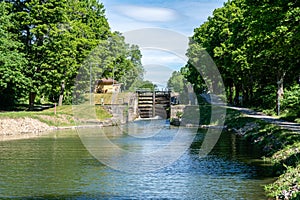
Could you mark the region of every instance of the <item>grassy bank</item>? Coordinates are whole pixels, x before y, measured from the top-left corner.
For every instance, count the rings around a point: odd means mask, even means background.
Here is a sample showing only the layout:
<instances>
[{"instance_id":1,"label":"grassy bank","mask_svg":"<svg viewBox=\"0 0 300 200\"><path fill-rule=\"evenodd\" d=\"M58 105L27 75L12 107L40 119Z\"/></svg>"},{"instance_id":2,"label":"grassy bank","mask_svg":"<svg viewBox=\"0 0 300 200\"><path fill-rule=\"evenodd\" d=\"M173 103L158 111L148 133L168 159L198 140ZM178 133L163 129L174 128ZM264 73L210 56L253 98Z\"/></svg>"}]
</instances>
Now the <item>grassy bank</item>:
<instances>
[{"instance_id":1,"label":"grassy bank","mask_svg":"<svg viewBox=\"0 0 300 200\"><path fill-rule=\"evenodd\" d=\"M8 111L0 112L0 119L3 118L24 118L26 117L36 119L49 125L58 127L61 126L73 126L75 125L75 121L73 113L72 105L67 105L63 106L59 106L55 108L50 108L39 111L14 111L6 112ZM101 121L109 118L112 116L101 106L96 105L95 108L94 106L97 119ZM85 116L84 114L84 110L82 111L83 115L81 116Z\"/></svg>"},{"instance_id":2,"label":"grassy bank","mask_svg":"<svg viewBox=\"0 0 300 200\"><path fill-rule=\"evenodd\" d=\"M34 111L28 111L28 105L16 105L13 107L0 108L0 118L23 118L27 117L29 118L36 119L49 125L58 127L61 126L75 126L74 112L75 113L77 122L83 122L86 120L95 119L102 121L108 119L113 116L105 110L100 104L122 104L129 101L135 94L133 93L128 93L110 94L93 94L93 101L96 105L94 107L90 107L89 102L89 96L87 95L86 99L87 103L86 106L82 104L73 109L72 105L57 106L55 109L53 105L39 105L35 106Z\"/></svg>"},{"instance_id":3,"label":"grassy bank","mask_svg":"<svg viewBox=\"0 0 300 200\"><path fill-rule=\"evenodd\" d=\"M270 199L300 199L300 189L299 185L300 177L300 134L287 130L281 128L275 125L265 122L261 120L243 116L240 112L234 110L228 109L227 112L226 124L228 128L234 131L246 140L261 149L266 160L270 161L273 165L272 172L274 176L278 176L278 179L272 184L265 186L266 193Z\"/></svg>"}]
</instances>

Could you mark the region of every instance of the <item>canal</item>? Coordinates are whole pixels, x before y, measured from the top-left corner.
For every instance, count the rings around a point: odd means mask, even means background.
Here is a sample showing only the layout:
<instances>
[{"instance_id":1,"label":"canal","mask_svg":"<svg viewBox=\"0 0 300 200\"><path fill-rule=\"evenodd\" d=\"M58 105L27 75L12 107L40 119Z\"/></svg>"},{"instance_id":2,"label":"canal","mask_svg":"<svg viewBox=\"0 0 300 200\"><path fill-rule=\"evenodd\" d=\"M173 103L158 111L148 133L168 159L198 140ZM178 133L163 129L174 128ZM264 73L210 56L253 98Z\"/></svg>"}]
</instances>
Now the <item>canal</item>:
<instances>
[{"instance_id":1,"label":"canal","mask_svg":"<svg viewBox=\"0 0 300 200\"><path fill-rule=\"evenodd\" d=\"M59 131L50 133L41 137L23 140L7 141L0 142L0 198L41 199L213 199L242 199L249 200L266 199L262 186L269 183L274 179L265 175L264 161L260 160L259 152L231 133L223 132L216 145L207 157L198 157L202 141L206 133L205 129L197 130L192 144L176 161L165 167L153 171L142 173L129 173L108 167L93 157L83 144L81 139L76 131L72 130ZM140 121L130 124L125 127L106 127L100 131L113 143L123 149L141 154L161 147L171 141L178 128L165 126L161 123L151 123L149 128L149 122ZM94 137L100 129L85 129L79 132L85 132L86 137ZM117 163L127 169L138 169L136 165L131 165L130 160ZM116 159L109 150L104 148L101 155L108 159ZM151 135L156 129L160 130L158 134ZM92 140L101 140L101 134ZM192 131L187 128L181 131Z\"/></svg>"}]
</instances>

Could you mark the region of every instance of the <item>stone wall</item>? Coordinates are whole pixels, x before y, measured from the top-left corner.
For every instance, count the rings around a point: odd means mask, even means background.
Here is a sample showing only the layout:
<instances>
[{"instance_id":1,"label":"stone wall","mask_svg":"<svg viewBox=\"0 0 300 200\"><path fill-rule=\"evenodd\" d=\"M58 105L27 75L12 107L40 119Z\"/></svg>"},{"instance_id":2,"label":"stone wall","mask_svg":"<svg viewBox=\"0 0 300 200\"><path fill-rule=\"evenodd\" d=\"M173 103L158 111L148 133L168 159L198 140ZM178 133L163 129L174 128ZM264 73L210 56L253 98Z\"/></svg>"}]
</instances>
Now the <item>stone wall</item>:
<instances>
[{"instance_id":1,"label":"stone wall","mask_svg":"<svg viewBox=\"0 0 300 200\"><path fill-rule=\"evenodd\" d=\"M116 122L116 123L120 123L123 124L128 122L133 121L138 117L137 111L137 107L126 105L128 104L123 104L125 105L105 105L104 108L113 115L113 116L112 120Z\"/></svg>"}]
</instances>

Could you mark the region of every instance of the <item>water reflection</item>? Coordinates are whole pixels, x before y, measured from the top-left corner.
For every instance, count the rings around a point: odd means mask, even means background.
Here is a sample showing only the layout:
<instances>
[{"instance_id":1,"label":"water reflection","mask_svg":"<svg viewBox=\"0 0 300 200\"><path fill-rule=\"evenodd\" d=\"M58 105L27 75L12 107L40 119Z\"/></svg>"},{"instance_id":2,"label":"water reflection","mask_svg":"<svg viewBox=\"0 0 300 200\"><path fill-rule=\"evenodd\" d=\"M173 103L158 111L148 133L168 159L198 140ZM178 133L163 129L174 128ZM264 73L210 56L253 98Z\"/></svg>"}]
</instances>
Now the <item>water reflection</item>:
<instances>
[{"instance_id":1,"label":"water reflection","mask_svg":"<svg viewBox=\"0 0 300 200\"><path fill-rule=\"evenodd\" d=\"M109 128L105 127L100 130L80 130L79 133L81 139L84 145L93 156L103 163L104 163L114 169L121 171L132 173L144 173L158 170L176 161L181 156L182 156L192 143L194 138L197 133L197 129L177 128L170 128L165 126L165 120L152 120L150 126L144 126L144 122L140 121L124 126ZM152 129L156 134L149 136L149 133ZM139 131L142 137L135 137ZM125 135L123 130L127 131ZM148 138L143 136L148 135Z\"/></svg>"},{"instance_id":2,"label":"water reflection","mask_svg":"<svg viewBox=\"0 0 300 200\"><path fill-rule=\"evenodd\" d=\"M7 198L18 197L23 199L37 197L51 199L154 199L161 198L178 199L265 199L262 185L268 183L273 179L259 175L260 167L252 164L252 160L259 156L251 148L237 138L227 133L223 133L216 146L209 156L200 159L198 155L205 131L198 132L191 147L175 162L167 167L155 172L140 174L133 174L116 171L102 164L92 157L82 144L80 139L75 131L61 131L38 138L28 140L8 141L0 143L0 198ZM173 129L166 129L166 133L150 139L143 138L138 140L130 135L109 135L110 139L116 144L123 148L133 151L145 152L152 151L155 146L169 142ZM136 167L136 165L125 162L128 167ZM93 130L86 130L88 134L93 134ZM107 132L115 132L108 127Z\"/></svg>"}]
</instances>

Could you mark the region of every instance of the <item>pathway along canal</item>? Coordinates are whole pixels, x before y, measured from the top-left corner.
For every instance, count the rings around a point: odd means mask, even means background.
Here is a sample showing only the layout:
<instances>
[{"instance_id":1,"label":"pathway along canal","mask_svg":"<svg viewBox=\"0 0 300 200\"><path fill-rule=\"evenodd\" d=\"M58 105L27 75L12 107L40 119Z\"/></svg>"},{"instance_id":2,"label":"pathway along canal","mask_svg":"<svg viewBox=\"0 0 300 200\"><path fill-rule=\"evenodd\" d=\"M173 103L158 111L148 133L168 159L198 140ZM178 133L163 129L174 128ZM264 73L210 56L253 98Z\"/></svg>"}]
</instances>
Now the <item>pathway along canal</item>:
<instances>
[{"instance_id":1,"label":"pathway along canal","mask_svg":"<svg viewBox=\"0 0 300 200\"><path fill-rule=\"evenodd\" d=\"M30 199L34 198L49 199L128 199L204 199L208 200L223 199L243 199L250 200L265 199L263 185L270 183L273 179L264 175L264 167L261 165L262 161L258 159L260 155L250 146L232 134L224 132L212 152L206 158L199 158L198 154L202 139L205 135L205 130L199 130L190 148L173 164L155 172L140 174L130 174L114 170L102 164L91 156L82 144L76 131L67 130L54 132L39 138L0 142L0 199L13 198ZM155 136L145 139L134 138L127 135L119 135L114 127L108 127L104 129L111 141L126 149L138 149L157 148L161 142L167 142L172 139L175 128L163 128L161 136ZM145 122L135 122L134 127L140 131L145 127ZM96 130L86 129L88 135ZM123 163L129 165L131 163Z\"/></svg>"}]
</instances>

